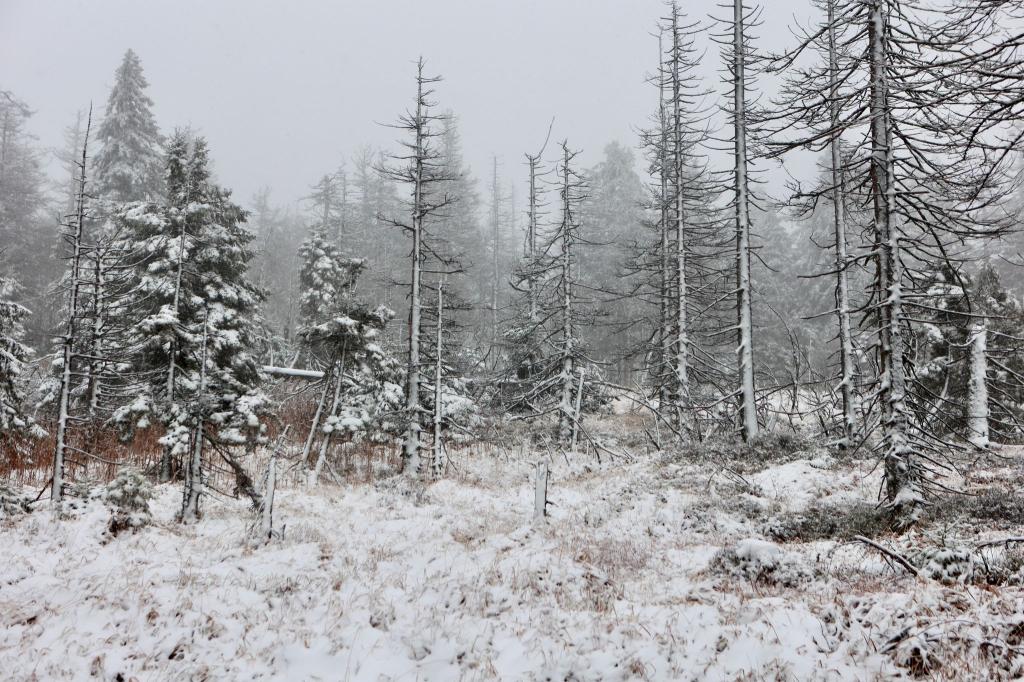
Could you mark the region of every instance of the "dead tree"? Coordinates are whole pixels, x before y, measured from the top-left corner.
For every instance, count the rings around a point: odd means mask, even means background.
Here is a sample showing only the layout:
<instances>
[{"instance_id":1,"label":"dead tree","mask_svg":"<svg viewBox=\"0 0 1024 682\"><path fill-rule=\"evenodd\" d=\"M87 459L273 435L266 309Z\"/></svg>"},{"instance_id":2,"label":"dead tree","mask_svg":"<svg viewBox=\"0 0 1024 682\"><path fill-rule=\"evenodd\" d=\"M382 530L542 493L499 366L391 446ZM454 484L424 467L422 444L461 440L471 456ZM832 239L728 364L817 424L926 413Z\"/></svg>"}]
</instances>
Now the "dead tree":
<instances>
[{"instance_id":1,"label":"dead tree","mask_svg":"<svg viewBox=\"0 0 1024 682\"><path fill-rule=\"evenodd\" d=\"M662 410L680 433L694 426L691 384L691 363L694 355L691 311L694 284L691 280L697 267L699 245L706 241L702 235L710 190L706 177L706 160L702 149L708 142L707 117L702 101L709 94L702 86L696 73L701 57L695 46L696 36L701 29L698 23L688 23L674 1L663 29L669 38L669 46L662 63L660 77L667 85L668 103L661 118L666 131L659 137L664 146L662 180L667 194L662 198L666 204L664 220L666 224L661 236L664 298L668 309L661 334L669 339L662 344L662 352L667 354L666 360L669 389Z\"/></svg>"},{"instance_id":2,"label":"dead tree","mask_svg":"<svg viewBox=\"0 0 1024 682\"><path fill-rule=\"evenodd\" d=\"M561 442L570 443L576 421L573 403L573 388L582 369L581 361L585 358L579 333L578 324L581 313L578 309L577 276L575 269L577 256L575 252L580 241L581 219L579 207L585 197L586 185L581 175L574 169L573 162L578 153L570 150L567 141L562 141L562 157L559 168L560 187L559 191L561 215L559 224L551 238L551 243L557 243L559 248L554 285L557 303L560 332L555 343L555 349L560 369L558 376L558 437Z\"/></svg>"},{"instance_id":3,"label":"dead tree","mask_svg":"<svg viewBox=\"0 0 1024 682\"><path fill-rule=\"evenodd\" d=\"M914 415L928 414L931 399L914 375L914 350L910 337L915 320L931 308L933 295L923 287L932 274L941 270L956 278L966 255L964 246L974 239L998 237L1005 229L1002 219L987 210L1006 192L1000 181L1004 156L988 134L975 137L969 122L978 84L989 82L984 59L965 57L965 46L977 45L988 9L974 3L932 13L898 0L835 0L824 7L824 19L801 35L798 47L775 60L775 69L789 71L788 84L777 107L780 121L771 144L776 155L798 148L821 151L840 138L847 147L841 174L848 200L868 227L869 245L863 254L846 262L870 266L874 280L859 311L872 335L877 371L869 401L878 417L867 433L879 432L878 451L884 463L886 500L899 526L914 522L943 465L942 460L952 444ZM794 67L797 58L816 49L829 57L829 46L841 46L840 57L807 67ZM807 193L812 196L830 194L836 181ZM821 106L822 92L828 92L826 106ZM986 123L979 123L983 132L991 132Z\"/></svg>"},{"instance_id":4,"label":"dead tree","mask_svg":"<svg viewBox=\"0 0 1024 682\"><path fill-rule=\"evenodd\" d=\"M432 428L431 469L432 478L436 480L441 477L443 469L442 433L443 413L443 350L444 346L443 335L444 324L443 281L437 284L437 295L435 328L436 334L434 355L433 409Z\"/></svg>"},{"instance_id":5,"label":"dead tree","mask_svg":"<svg viewBox=\"0 0 1024 682\"><path fill-rule=\"evenodd\" d=\"M443 117L431 113L436 103L430 99L433 93L432 85L440 81L441 77L429 77L424 74L425 62L421 57L417 63L415 104L413 110L403 115L393 127L405 133L412 139L401 141L406 152L390 157L395 165L378 168L384 177L403 184L409 188L408 219L385 217L385 221L404 230L411 240L410 259L409 302L407 337L407 362L405 388L406 425L402 453L402 472L417 477L421 472L422 422L424 410L421 397L421 361L423 266L428 256L438 255L424 225L427 219L437 214L452 201L447 194L436 196L435 187L451 179L445 172L442 156L432 142L441 134L432 127Z\"/></svg>"},{"instance_id":6,"label":"dead tree","mask_svg":"<svg viewBox=\"0 0 1024 682\"><path fill-rule=\"evenodd\" d=\"M525 154L528 172L527 222L521 257L512 274L511 288L520 295L513 308L516 318L506 331L505 338L509 359L504 380L509 385L518 386L523 382L530 383L530 377L536 373L542 356L543 323L541 301L542 284L545 273L545 259L541 229L546 206L544 195L544 177L546 172L542 168L542 158L550 138L553 119L543 144L536 154ZM525 390L514 390L512 396L501 396L502 402L515 408L524 407L523 396L531 391L528 385Z\"/></svg>"},{"instance_id":7,"label":"dead tree","mask_svg":"<svg viewBox=\"0 0 1024 682\"><path fill-rule=\"evenodd\" d=\"M744 441L754 440L758 434L753 356L753 332L751 266L751 236L749 170L749 104L747 91L751 74L748 67L752 57L749 28L757 23L758 10L749 8L742 0L732 0L732 19L725 22L731 29L731 42L728 55L725 59L727 77L732 96L732 102L728 109L733 135L732 207L734 214L735 243L736 346L738 389L741 433Z\"/></svg>"},{"instance_id":8,"label":"dead tree","mask_svg":"<svg viewBox=\"0 0 1024 682\"><path fill-rule=\"evenodd\" d=\"M81 159L78 165L78 183L75 212L66 225L65 238L71 247L70 266L70 276L67 315L64 334L61 340L62 354L62 364L58 395L58 409L51 492L51 503L59 513L63 501L66 459L69 447L68 441L72 382L72 367L76 360L74 349L82 314L80 295L82 287L84 251L83 244L83 229L89 214L87 189L88 147L92 111L90 106L82 146Z\"/></svg>"}]
</instances>

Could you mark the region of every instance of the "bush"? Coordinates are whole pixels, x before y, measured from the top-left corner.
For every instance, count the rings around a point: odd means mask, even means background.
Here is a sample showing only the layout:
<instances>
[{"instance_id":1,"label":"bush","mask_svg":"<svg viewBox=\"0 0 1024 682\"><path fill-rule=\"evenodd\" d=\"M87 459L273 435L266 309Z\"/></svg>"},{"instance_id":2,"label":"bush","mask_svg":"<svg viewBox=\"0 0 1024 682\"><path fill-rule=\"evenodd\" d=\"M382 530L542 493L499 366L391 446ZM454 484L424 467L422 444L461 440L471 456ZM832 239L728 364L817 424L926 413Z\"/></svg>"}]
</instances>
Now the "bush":
<instances>
[{"instance_id":1,"label":"bush","mask_svg":"<svg viewBox=\"0 0 1024 682\"><path fill-rule=\"evenodd\" d=\"M777 545L763 540L750 538L741 541L733 547L719 551L709 564L709 571L720 576L746 580L758 584L788 587L794 587L811 579L814 575L802 563L799 557L785 552Z\"/></svg>"},{"instance_id":2,"label":"bush","mask_svg":"<svg viewBox=\"0 0 1024 682\"><path fill-rule=\"evenodd\" d=\"M722 438L687 442L675 456L667 455L666 460L682 459L684 461L710 461L721 464L727 462L754 465L759 469L770 463L777 464L811 457L820 454L821 449L820 445L801 434L790 432L773 432L763 435L749 444L734 438Z\"/></svg>"},{"instance_id":3,"label":"bush","mask_svg":"<svg viewBox=\"0 0 1024 682\"><path fill-rule=\"evenodd\" d=\"M1000 523L1005 526L1015 526L1024 525L1024 495L1007 488L988 488L976 494L957 494L938 497L929 506L926 511L927 519L940 522L950 522L962 519L970 519Z\"/></svg>"},{"instance_id":4,"label":"bush","mask_svg":"<svg viewBox=\"0 0 1024 682\"><path fill-rule=\"evenodd\" d=\"M980 576L980 570L981 566L978 555L969 549L960 547L938 547L924 549L911 560L918 568L921 575L940 582L945 585L972 583Z\"/></svg>"},{"instance_id":5,"label":"bush","mask_svg":"<svg viewBox=\"0 0 1024 682\"><path fill-rule=\"evenodd\" d=\"M984 572L985 582L992 585L1015 586L1024 586L1024 550L1017 548L1007 550L989 559L983 554L979 552L980 560L984 565Z\"/></svg>"},{"instance_id":6,"label":"bush","mask_svg":"<svg viewBox=\"0 0 1024 682\"><path fill-rule=\"evenodd\" d=\"M109 532L115 536L123 530L138 530L151 522L149 503L154 495L152 487L143 475L135 469L125 468L118 473L115 479L107 485L104 497L105 502L112 507L113 512L108 527Z\"/></svg>"},{"instance_id":7,"label":"bush","mask_svg":"<svg viewBox=\"0 0 1024 682\"><path fill-rule=\"evenodd\" d=\"M31 512L28 499L21 495L16 494L12 489L4 485L0 485L0 519L14 517Z\"/></svg>"},{"instance_id":8,"label":"bush","mask_svg":"<svg viewBox=\"0 0 1024 682\"><path fill-rule=\"evenodd\" d=\"M768 521L764 533L777 542L808 542L820 540L847 540L857 535L874 538L884 534L889 530L889 511L874 505L863 503L855 503L848 507L836 505L812 505L803 511L790 513Z\"/></svg>"}]
</instances>

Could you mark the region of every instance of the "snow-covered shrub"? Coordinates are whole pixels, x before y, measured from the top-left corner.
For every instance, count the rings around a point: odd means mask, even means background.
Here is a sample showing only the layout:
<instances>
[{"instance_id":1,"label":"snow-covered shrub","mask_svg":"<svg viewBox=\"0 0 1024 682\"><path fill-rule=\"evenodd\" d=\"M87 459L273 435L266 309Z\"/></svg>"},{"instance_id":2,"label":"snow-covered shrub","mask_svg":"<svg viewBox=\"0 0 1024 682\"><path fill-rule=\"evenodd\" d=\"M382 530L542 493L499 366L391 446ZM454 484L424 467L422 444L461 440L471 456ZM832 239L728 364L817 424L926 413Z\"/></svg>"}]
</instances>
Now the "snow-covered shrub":
<instances>
[{"instance_id":1,"label":"snow-covered shrub","mask_svg":"<svg viewBox=\"0 0 1024 682\"><path fill-rule=\"evenodd\" d=\"M990 558L980 556L980 560L984 563L985 571L985 582L994 585L1014 586L1018 587L1024 586L1024 549L1012 548L1000 553Z\"/></svg>"},{"instance_id":2,"label":"snow-covered shrub","mask_svg":"<svg viewBox=\"0 0 1024 682\"><path fill-rule=\"evenodd\" d=\"M889 514L885 509L873 504L855 503L847 507L831 504L815 504L802 511L789 513L771 518L765 525L764 533L777 542L804 542L833 539L845 540L857 535L861 535L870 538L878 537L888 531L890 526Z\"/></svg>"},{"instance_id":3,"label":"snow-covered shrub","mask_svg":"<svg viewBox=\"0 0 1024 682\"><path fill-rule=\"evenodd\" d=\"M0 519L10 518L31 512L28 499L23 496L18 494L10 488L4 485L0 484Z\"/></svg>"},{"instance_id":4,"label":"snow-covered shrub","mask_svg":"<svg viewBox=\"0 0 1024 682\"><path fill-rule=\"evenodd\" d=\"M938 497L931 502L927 510L927 518L932 521L949 522L965 519L993 522L1001 526L1015 526L1024 525L1024 495L1012 489L993 487L974 494L955 494Z\"/></svg>"},{"instance_id":5,"label":"snow-covered shrub","mask_svg":"<svg viewBox=\"0 0 1024 682\"><path fill-rule=\"evenodd\" d=\"M125 468L107 485L104 497L105 502L112 508L112 514L108 527L109 532L113 535L128 529L133 531L148 525L151 520L149 504L154 495L151 485L141 473L131 468Z\"/></svg>"},{"instance_id":6,"label":"snow-covered shrub","mask_svg":"<svg viewBox=\"0 0 1024 682\"><path fill-rule=\"evenodd\" d=\"M786 552L776 544L755 538L749 538L740 541L733 547L721 550L713 558L709 565L709 572L725 577L745 580L760 584L794 587L811 579L814 575L803 564L798 556Z\"/></svg>"},{"instance_id":7,"label":"snow-covered shrub","mask_svg":"<svg viewBox=\"0 0 1024 682\"><path fill-rule=\"evenodd\" d=\"M718 463L728 462L743 465L751 465L759 470L771 464L784 463L801 459L811 459L822 454L821 446L802 434L786 431L764 434L751 443L747 443L732 437L689 442L678 451L678 457L685 461L712 461Z\"/></svg>"},{"instance_id":8,"label":"snow-covered shrub","mask_svg":"<svg viewBox=\"0 0 1024 682\"><path fill-rule=\"evenodd\" d=\"M71 484L69 493L66 497L64 503L64 511L70 513L83 511L89 507L90 503L105 496L105 491L97 486L95 481L88 478L81 478Z\"/></svg>"},{"instance_id":9,"label":"snow-covered shrub","mask_svg":"<svg viewBox=\"0 0 1024 682\"><path fill-rule=\"evenodd\" d=\"M918 553L913 562L919 569L922 575L947 585L972 582L977 578L980 567L979 557L968 548L958 547L938 547L936 548L927 548Z\"/></svg>"},{"instance_id":10,"label":"snow-covered shrub","mask_svg":"<svg viewBox=\"0 0 1024 682\"><path fill-rule=\"evenodd\" d=\"M835 608L829 609L821 616L831 639L848 642L848 654L855 658L884 654L912 677L932 676L937 679L974 679L997 680L1021 679L1024 669L1024 616L1019 607L1019 595L1010 591L979 591L968 593L958 589L921 590L912 595L870 594L839 597Z\"/></svg>"}]
</instances>

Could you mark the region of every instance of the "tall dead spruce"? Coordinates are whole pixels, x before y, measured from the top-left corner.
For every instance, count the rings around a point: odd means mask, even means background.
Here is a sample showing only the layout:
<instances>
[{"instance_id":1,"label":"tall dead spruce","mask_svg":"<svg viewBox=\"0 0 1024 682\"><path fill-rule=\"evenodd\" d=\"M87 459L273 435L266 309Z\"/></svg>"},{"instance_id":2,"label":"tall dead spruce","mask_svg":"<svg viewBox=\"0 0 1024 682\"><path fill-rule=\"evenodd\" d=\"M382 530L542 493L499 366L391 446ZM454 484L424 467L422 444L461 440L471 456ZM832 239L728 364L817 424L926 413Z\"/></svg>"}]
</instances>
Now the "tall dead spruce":
<instances>
[{"instance_id":1,"label":"tall dead spruce","mask_svg":"<svg viewBox=\"0 0 1024 682\"><path fill-rule=\"evenodd\" d=\"M754 75L750 67L753 54L749 29L757 23L758 8L752 8L741 0L731 2L732 18L723 22L730 29L724 58L726 79L731 93L731 104L725 107L730 119L733 147L733 169L731 174L732 208L734 216L735 244L735 284L737 388L736 392L739 397L740 432L744 440L749 442L758 436L758 426L753 359L753 324L752 313L750 187L750 126L748 89Z\"/></svg>"},{"instance_id":2,"label":"tall dead spruce","mask_svg":"<svg viewBox=\"0 0 1024 682\"><path fill-rule=\"evenodd\" d=\"M981 120L992 105L977 102L977 92L1000 71L981 56L970 57L971 49L993 35L978 37L992 27L984 20L998 3L955 3L932 12L899 0L824 0L821 22L801 34L797 48L775 60L775 69L786 72L787 84L775 107L779 112L772 153L780 155L793 149L830 150L833 181L809 194L833 196L841 182L858 222L867 225L868 244L861 254L842 263L837 249L837 271L868 265L874 277L863 305L849 312L861 314L866 332L871 335L877 370L866 402L876 418L866 431L878 434L877 447L884 464L884 496L898 526L914 522L951 446L948 435L931 430L920 416L945 406L936 404L915 379L911 324L932 308L932 294L924 285L940 270L958 278L972 240L999 236L1006 227L986 209L1005 192L999 181L1004 158L998 136L991 135L999 117ZM826 57L810 67L796 66L798 59L815 51ZM839 159L834 151L840 142L846 148Z\"/></svg>"},{"instance_id":3,"label":"tall dead spruce","mask_svg":"<svg viewBox=\"0 0 1024 682\"><path fill-rule=\"evenodd\" d=\"M73 365L76 361L75 346L83 313L81 295L84 277L83 266L85 255L84 244L84 227L89 215L87 170L89 161L88 148L92 112L91 106L82 143L81 159L78 163L78 177L75 210L65 223L64 237L70 248L70 277L68 285L68 303L64 334L61 339L61 354L62 362L58 393L58 409L51 492L51 502L56 510L60 511L63 500L66 463L69 449L69 429L71 398L73 386Z\"/></svg>"},{"instance_id":4,"label":"tall dead spruce","mask_svg":"<svg viewBox=\"0 0 1024 682\"><path fill-rule=\"evenodd\" d=\"M424 265L429 258L448 261L435 246L434 237L426 228L429 218L440 215L441 211L452 202L452 196L434 190L451 180L446 171L443 157L433 142L442 134L433 127L445 117L431 113L437 104L430 99L434 92L431 86L440 81L441 77L429 77L424 74L425 62L421 57L417 62L416 93L413 109L401 117L393 127L406 133L409 138L400 142L405 152L391 156L392 164L378 168L383 176L408 187L408 217L404 219L393 216L383 218L386 222L403 230L411 240L409 256L410 267L405 394L406 423L402 451L402 471L411 477L421 474L422 422L428 414L421 395L422 371L421 345L424 272Z\"/></svg>"},{"instance_id":5,"label":"tall dead spruce","mask_svg":"<svg viewBox=\"0 0 1024 682\"><path fill-rule=\"evenodd\" d=\"M695 281L703 267L700 247L707 242L707 212L711 194L707 180L704 147L708 143L707 112L702 103L707 94L695 72L701 58L694 43L701 28L699 24L688 22L674 1L660 27L659 43L660 65L654 78L659 90L659 105L655 128L642 134L650 158L654 179L651 192L656 213L654 224L655 238L645 245L632 267L647 277L646 289L651 290L658 309L653 336L653 352L648 353L647 372L658 395L661 414L680 436L686 431L697 433L698 422L694 417L694 385L703 373L693 327L694 316L702 306L697 304L694 291L700 287Z\"/></svg>"}]
</instances>

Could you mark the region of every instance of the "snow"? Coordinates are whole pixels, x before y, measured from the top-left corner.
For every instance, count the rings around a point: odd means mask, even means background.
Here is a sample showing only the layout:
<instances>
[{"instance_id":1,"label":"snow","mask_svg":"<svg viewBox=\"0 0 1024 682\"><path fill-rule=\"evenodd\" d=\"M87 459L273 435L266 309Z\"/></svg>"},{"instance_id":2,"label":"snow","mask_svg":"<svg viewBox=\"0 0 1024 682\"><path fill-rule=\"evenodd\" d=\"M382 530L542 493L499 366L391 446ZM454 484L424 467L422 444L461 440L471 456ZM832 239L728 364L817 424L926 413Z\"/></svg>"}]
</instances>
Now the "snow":
<instances>
[{"instance_id":1,"label":"snow","mask_svg":"<svg viewBox=\"0 0 1024 682\"><path fill-rule=\"evenodd\" d=\"M59 523L45 510L0 522L0 543L8 552L0 572L0 669L9 680L115 678L316 680L601 679L877 679L897 675L894 657L879 651L906 623L837 625L855 602L865 614L911 607L907 600L938 604L940 590L890 572L878 557L848 546L776 545L757 536L763 519L748 519L731 504L736 493L709 489L705 467L647 456L627 464L599 464L581 455L551 459L548 519L534 522L535 453L498 457L475 448L450 453L459 470L416 495L404 478L304 488L297 472L280 466L274 510L275 540L255 548L248 530L255 520L244 501L206 499L203 520L187 527L173 522L182 491L175 485L159 486L151 508L152 523L136 533L105 534L111 513L98 499ZM825 472L799 459L749 475L763 488L765 503L798 509L827 476L848 495L859 497L879 484L869 461ZM762 567L799 567L800 588L756 585L740 577L717 575L710 567L722 548Z\"/></svg>"}]
</instances>

